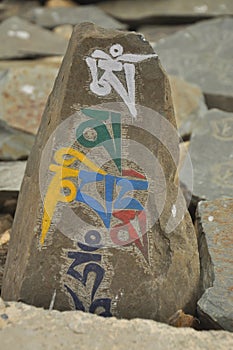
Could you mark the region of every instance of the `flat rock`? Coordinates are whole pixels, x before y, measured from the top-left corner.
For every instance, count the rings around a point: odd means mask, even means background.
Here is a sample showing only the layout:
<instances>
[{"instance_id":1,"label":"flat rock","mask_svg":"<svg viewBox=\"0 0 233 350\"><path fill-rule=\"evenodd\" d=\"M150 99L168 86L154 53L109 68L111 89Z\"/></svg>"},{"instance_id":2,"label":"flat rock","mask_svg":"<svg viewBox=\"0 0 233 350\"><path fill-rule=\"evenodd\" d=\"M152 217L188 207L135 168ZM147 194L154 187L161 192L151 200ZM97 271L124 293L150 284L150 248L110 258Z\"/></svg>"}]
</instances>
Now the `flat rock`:
<instances>
[{"instance_id":1,"label":"flat rock","mask_svg":"<svg viewBox=\"0 0 233 350\"><path fill-rule=\"evenodd\" d=\"M26 166L26 161L16 161L14 162L0 162L0 193L3 192L18 192L20 189L25 170Z\"/></svg>"},{"instance_id":2,"label":"flat rock","mask_svg":"<svg viewBox=\"0 0 233 350\"><path fill-rule=\"evenodd\" d=\"M69 40L72 34L73 28L73 26L69 24L65 24L65 25L58 26L54 28L54 32L59 35Z\"/></svg>"},{"instance_id":3,"label":"flat rock","mask_svg":"<svg viewBox=\"0 0 233 350\"><path fill-rule=\"evenodd\" d=\"M0 160L13 160L24 159L28 157L34 142L34 136L15 129L10 127L7 123L0 119Z\"/></svg>"},{"instance_id":4,"label":"flat rock","mask_svg":"<svg viewBox=\"0 0 233 350\"><path fill-rule=\"evenodd\" d=\"M43 56L60 55L64 55L67 45L67 40L59 36L54 33L29 22L18 17L12 17L7 19L0 24L0 40L1 44L0 49L0 60L21 58Z\"/></svg>"},{"instance_id":5,"label":"flat rock","mask_svg":"<svg viewBox=\"0 0 233 350\"><path fill-rule=\"evenodd\" d=\"M233 15L233 4L231 0L224 0L220 2L217 0L192 0L188 1L184 0L166 0L168 1L160 0L139 0L135 1L129 0L118 0L114 1L107 1L99 5L106 12L121 21L132 25L136 25L148 23L165 23L169 24L174 23L189 23L201 19L224 15Z\"/></svg>"},{"instance_id":6,"label":"flat rock","mask_svg":"<svg viewBox=\"0 0 233 350\"><path fill-rule=\"evenodd\" d=\"M233 92L232 88L233 74L232 66L233 36L233 17L208 20L200 22L161 40L153 45L154 49L158 53L165 68L168 73L174 75L181 77L190 82L200 86L205 96L206 102L209 108L217 108L228 111L233 111Z\"/></svg>"},{"instance_id":7,"label":"flat rock","mask_svg":"<svg viewBox=\"0 0 233 350\"><path fill-rule=\"evenodd\" d=\"M93 5L89 5L85 6L66 7L40 8L36 8L29 11L25 13L24 18L40 26L47 28L53 28L57 26L68 24L75 25L79 24L83 22L92 22L96 24L96 25L100 25L104 28L111 29L125 29L126 26L106 14L99 8Z\"/></svg>"},{"instance_id":8,"label":"flat rock","mask_svg":"<svg viewBox=\"0 0 233 350\"><path fill-rule=\"evenodd\" d=\"M169 76L169 80L171 85L173 104L174 104L174 108L178 129L181 137L185 139L191 135L194 129L201 121L204 115L207 111L207 106L206 106L202 92L198 86L191 84L176 76Z\"/></svg>"},{"instance_id":9,"label":"flat rock","mask_svg":"<svg viewBox=\"0 0 233 350\"><path fill-rule=\"evenodd\" d=\"M166 322L179 308L192 315L195 311L199 282L199 259L196 236L184 200L175 184L175 179L179 158L179 138L176 131L169 81L150 45L143 37L135 33L103 29L89 22L75 27L65 56L52 92L46 106L37 138L29 159L17 206L5 271L2 292L3 297L8 300L23 300L29 304L62 310L76 309L107 316L116 316L120 318L151 318ZM102 81L104 90L94 81L95 59L100 58L99 65L107 70L106 81ZM80 176L89 181L89 176L97 178L93 184L98 193L91 187L88 196L79 184L83 181ZM127 203L121 201L122 192L118 186L118 180L135 185L122 189L124 193L129 192ZM63 173L53 188L54 170L62 168L69 173ZM129 101L121 82L128 85L129 91L135 90L135 102L132 94ZM110 148L105 136L115 146ZM103 208L106 204L107 215L103 215ZM147 181L152 192L147 191ZM70 188L72 196L66 196ZM113 72L108 72L114 63ZM127 60L124 66L119 62ZM97 201L102 209L98 210Z\"/></svg>"},{"instance_id":10,"label":"flat rock","mask_svg":"<svg viewBox=\"0 0 233 350\"><path fill-rule=\"evenodd\" d=\"M233 137L233 114L214 109L207 112L204 116L202 120L192 134L189 151L193 167L193 189L189 188L193 195L193 201L194 203L201 200L211 200L223 197L233 197L232 175L233 161L232 145ZM189 174L187 174L184 166L180 174L180 179L184 184L188 184L189 180Z\"/></svg>"},{"instance_id":11,"label":"flat rock","mask_svg":"<svg viewBox=\"0 0 233 350\"><path fill-rule=\"evenodd\" d=\"M147 26L142 26L137 29L138 32L142 33L149 42L152 43L156 42L170 35L175 33L180 30L184 29L187 27L184 25L145 25Z\"/></svg>"},{"instance_id":12,"label":"flat rock","mask_svg":"<svg viewBox=\"0 0 233 350\"><path fill-rule=\"evenodd\" d=\"M203 202L199 203L197 214L197 225L198 229L201 264L201 277L202 289L204 293L198 302L199 315L207 325L211 326L215 325L217 328L221 328L233 332L233 257L232 253L233 241L232 235L233 229L233 199L216 199L218 200Z\"/></svg>"},{"instance_id":13,"label":"flat rock","mask_svg":"<svg viewBox=\"0 0 233 350\"><path fill-rule=\"evenodd\" d=\"M106 319L97 316L75 311L64 312L52 311L48 311L20 303L4 303L1 299L0 310L1 315L0 322L0 340L2 348L19 350L24 349L32 349L39 350L48 348L52 350L63 350L64 346L72 350L77 348L81 350L105 350L117 348L119 350L126 350L128 349L137 350L141 348L148 350L156 349L159 350L169 350L173 348L179 350L183 350L185 343L185 348L195 350L211 350L215 348L219 350L233 349L233 334L225 331L206 331L198 332L188 328L175 328L150 320L143 320L135 319L130 321L126 320Z\"/></svg>"},{"instance_id":14,"label":"flat rock","mask_svg":"<svg viewBox=\"0 0 233 350\"><path fill-rule=\"evenodd\" d=\"M0 118L6 122L12 127L33 134L37 133L43 111L48 97L51 91L58 72L58 68L48 65L39 65L37 61L35 65L30 67L26 65L20 67L10 68L6 74L2 88L0 104L1 106L1 113Z\"/></svg>"}]
</instances>

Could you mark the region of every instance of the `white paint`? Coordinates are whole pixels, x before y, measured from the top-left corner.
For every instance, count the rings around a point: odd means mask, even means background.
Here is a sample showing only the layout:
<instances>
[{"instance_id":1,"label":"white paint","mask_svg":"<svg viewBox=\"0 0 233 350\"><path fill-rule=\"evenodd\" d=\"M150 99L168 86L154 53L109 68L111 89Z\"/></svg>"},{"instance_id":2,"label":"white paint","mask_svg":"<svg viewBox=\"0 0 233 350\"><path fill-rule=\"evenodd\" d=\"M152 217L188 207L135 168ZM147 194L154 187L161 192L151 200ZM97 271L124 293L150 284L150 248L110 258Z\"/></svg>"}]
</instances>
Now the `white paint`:
<instances>
[{"instance_id":1,"label":"white paint","mask_svg":"<svg viewBox=\"0 0 233 350\"><path fill-rule=\"evenodd\" d=\"M21 91L26 94L30 95L34 92L35 88L34 86L30 85L24 85L21 87Z\"/></svg>"},{"instance_id":2,"label":"white paint","mask_svg":"<svg viewBox=\"0 0 233 350\"><path fill-rule=\"evenodd\" d=\"M172 210L171 210L173 218L175 218L177 213L177 210L175 205L173 205L172 208Z\"/></svg>"},{"instance_id":3,"label":"white paint","mask_svg":"<svg viewBox=\"0 0 233 350\"><path fill-rule=\"evenodd\" d=\"M92 77L92 81L90 85L91 91L99 96L105 96L111 93L112 88L118 93L125 103L133 117L136 118L137 114L135 103L135 67L134 63L140 62L153 57L157 57L157 54L142 55L130 54L123 54L123 47L119 44L115 44L111 46L109 51L110 55L101 50L96 50L92 53L91 57L86 57L86 62L90 70ZM127 89L127 91L121 82L113 72L120 72L124 70ZM98 76L98 68L101 68L104 72L100 78Z\"/></svg>"},{"instance_id":4,"label":"white paint","mask_svg":"<svg viewBox=\"0 0 233 350\"><path fill-rule=\"evenodd\" d=\"M30 33L26 32L28 31L13 30L9 30L7 33L8 36L12 37L16 37L20 39L26 40L30 38Z\"/></svg>"},{"instance_id":5,"label":"white paint","mask_svg":"<svg viewBox=\"0 0 233 350\"><path fill-rule=\"evenodd\" d=\"M53 294L51 300L49 308L50 311L53 310L54 305L56 297L56 289L55 289Z\"/></svg>"},{"instance_id":6,"label":"white paint","mask_svg":"<svg viewBox=\"0 0 233 350\"><path fill-rule=\"evenodd\" d=\"M213 216L209 216L208 219L209 222L213 222L214 218Z\"/></svg>"},{"instance_id":7,"label":"white paint","mask_svg":"<svg viewBox=\"0 0 233 350\"><path fill-rule=\"evenodd\" d=\"M207 5L204 5L200 6L196 6L194 7L194 11L197 13L203 13L207 12L208 8L208 6Z\"/></svg>"}]
</instances>

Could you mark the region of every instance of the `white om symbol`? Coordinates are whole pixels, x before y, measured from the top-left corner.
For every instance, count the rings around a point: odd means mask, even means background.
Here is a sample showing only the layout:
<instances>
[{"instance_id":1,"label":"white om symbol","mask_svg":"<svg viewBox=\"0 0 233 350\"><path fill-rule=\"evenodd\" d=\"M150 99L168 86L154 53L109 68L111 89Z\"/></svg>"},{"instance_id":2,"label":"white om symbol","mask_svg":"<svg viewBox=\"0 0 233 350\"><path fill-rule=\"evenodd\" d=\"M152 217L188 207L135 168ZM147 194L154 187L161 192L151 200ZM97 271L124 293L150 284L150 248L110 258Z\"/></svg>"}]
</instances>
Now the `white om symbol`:
<instances>
[{"instance_id":1,"label":"white om symbol","mask_svg":"<svg viewBox=\"0 0 233 350\"><path fill-rule=\"evenodd\" d=\"M156 54L143 55L129 54L123 54L123 48L120 44L112 45L109 51L110 55L98 49L93 52L90 57L86 58L86 62L91 72L92 77L92 81L90 85L90 88L92 92L100 96L105 96L109 94L113 87L117 93L118 93L125 103L133 117L136 118L137 114L135 103L135 63L157 56ZM126 79L127 91L122 83L113 72L120 72L124 70ZM98 67L105 71L100 78L98 78Z\"/></svg>"}]
</instances>

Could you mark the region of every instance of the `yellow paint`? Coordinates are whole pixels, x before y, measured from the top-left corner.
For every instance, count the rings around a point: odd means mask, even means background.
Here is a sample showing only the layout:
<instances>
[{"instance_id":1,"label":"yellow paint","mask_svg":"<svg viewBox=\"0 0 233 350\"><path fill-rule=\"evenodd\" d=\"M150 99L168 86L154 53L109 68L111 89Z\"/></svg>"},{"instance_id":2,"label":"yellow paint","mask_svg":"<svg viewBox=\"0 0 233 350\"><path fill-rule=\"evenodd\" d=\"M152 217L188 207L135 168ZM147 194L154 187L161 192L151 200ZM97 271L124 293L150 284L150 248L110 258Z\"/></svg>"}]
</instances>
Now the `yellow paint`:
<instances>
[{"instance_id":1,"label":"yellow paint","mask_svg":"<svg viewBox=\"0 0 233 350\"><path fill-rule=\"evenodd\" d=\"M98 167L82 153L77 150L70 148L61 148L54 154L54 159L58 165L52 163L49 168L51 171L55 173L50 183L45 197L44 204L44 212L42 220L42 231L40 239L40 244L43 245L46 237L49 230L56 206L58 202L72 202L76 197L77 189L75 185L71 180L66 178L78 178L79 170L68 167L73 164L77 160L81 162L93 171L101 174L106 176L107 173ZM71 192L67 195L62 194L62 190L67 187ZM64 156L71 156L67 159L64 159Z\"/></svg>"}]
</instances>

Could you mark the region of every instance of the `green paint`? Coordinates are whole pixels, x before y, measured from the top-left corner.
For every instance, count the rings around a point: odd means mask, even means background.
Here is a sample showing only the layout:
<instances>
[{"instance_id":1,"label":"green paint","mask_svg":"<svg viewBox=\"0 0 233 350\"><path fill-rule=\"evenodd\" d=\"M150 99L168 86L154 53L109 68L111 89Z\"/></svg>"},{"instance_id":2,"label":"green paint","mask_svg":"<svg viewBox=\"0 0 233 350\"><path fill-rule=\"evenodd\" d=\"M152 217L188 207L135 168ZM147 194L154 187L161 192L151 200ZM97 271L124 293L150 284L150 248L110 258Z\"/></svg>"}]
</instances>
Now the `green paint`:
<instances>
[{"instance_id":1,"label":"green paint","mask_svg":"<svg viewBox=\"0 0 233 350\"><path fill-rule=\"evenodd\" d=\"M87 148L92 148L100 146L103 146L107 151L113 160L120 172L121 172L121 124L120 113L117 113L106 111L87 109L83 109L82 111L84 115L91 118L91 119L80 124L76 131L76 137L78 142L83 146ZM95 130L96 134L95 140L89 140L85 138L83 134L87 128L91 128ZM108 120L110 116L111 120L111 124L113 137L113 139L107 127L107 125L103 122Z\"/></svg>"}]
</instances>

